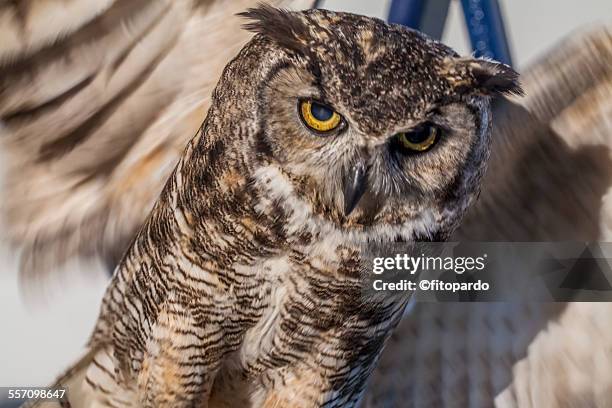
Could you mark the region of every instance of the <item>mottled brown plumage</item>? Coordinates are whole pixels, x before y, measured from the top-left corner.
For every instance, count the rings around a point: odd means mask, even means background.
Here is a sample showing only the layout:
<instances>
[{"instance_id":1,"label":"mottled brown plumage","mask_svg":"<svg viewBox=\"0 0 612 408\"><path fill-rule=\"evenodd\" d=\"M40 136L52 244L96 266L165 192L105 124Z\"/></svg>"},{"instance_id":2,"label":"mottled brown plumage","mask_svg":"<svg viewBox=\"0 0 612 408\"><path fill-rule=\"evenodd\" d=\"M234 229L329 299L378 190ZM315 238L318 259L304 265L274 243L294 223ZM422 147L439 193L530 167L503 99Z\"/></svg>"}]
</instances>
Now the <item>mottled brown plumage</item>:
<instances>
[{"instance_id":1,"label":"mottled brown plumage","mask_svg":"<svg viewBox=\"0 0 612 408\"><path fill-rule=\"evenodd\" d=\"M255 1L143 2L21 0L0 4L0 47L0 110L3 121L0 131L6 160L11 166L2 200L9 233L15 243L25 244L24 269L31 272L51 271L71 257L102 255L112 268L145 218L186 143L196 131L209 105L208 96L225 63L248 36L231 16ZM605 407L610 400L609 387L610 304L568 304L564 305L470 305L466 304L418 305L400 326L387 347L365 400L373 407L435 406L464 407L498 406ZM496 108L492 157L481 197L456 237L471 239L521 240L610 239L609 150L612 53L610 30L602 29L585 36L573 35L526 71L523 79L528 97L519 101L522 106L502 104ZM84 379L87 357L59 382L77 384ZM69 138L74 144L53 144L74 130L90 136ZM96 115L99 127L80 127ZM113 111L105 110L107 102L119 94ZM110 81L98 80L121 65ZM232 382L224 382L223 371L217 379L232 391ZM77 399L84 397L76 386L70 394ZM227 183L237 178L229 173Z\"/></svg>"},{"instance_id":2,"label":"mottled brown plumage","mask_svg":"<svg viewBox=\"0 0 612 408\"><path fill-rule=\"evenodd\" d=\"M12 240L25 245L24 270L33 272L53 271L57 265L77 255L94 256L100 253L112 267L146 216L189 138L197 129L209 104L208 96L224 65L249 34L237 29L237 19L229 16L255 1L143 2L22 0L0 4L0 48L0 110L3 122L0 132L5 153L2 159L12 164L2 202ZM365 399L373 407L438 406L476 407L496 405L501 407L530 406L608 406L610 354L609 304L569 304L564 305L471 305L465 304L417 305L391 338ZM456 237L471 239L521 240L610 239L609 152L612 49L609 29L599 29L587 36L575 35L563 41L522 75L528 96L517 105L501 104L496 109L492 157L481 197ZM87 357L60 381L75 384L84 379ZM72 145L52 143L71 132L89 137L71 137ZM114 111L98 115L117 94ZM80 127L93 116L98 118L98 127ZM231 383L221 373L217 379L232 391ZM121 65L110 81L98 80ZM228 174L226 184L236 179L236 174Z\"/></svg>"},{"instance_id":3,"label":"mottled brown plumage","mask_svg":"<svg viewBox=\"0 0 612 408\"><path fill-rule=\"evenodd\" d=\"M104 299L85 365L60 382L71 387L73 406L164 406L343 407L357 404L384 343L401 316L407 299L363 297L359 267L365 261L362 250L370 244L442 239L450 235L477 194L490 148L490 96L502 92L520 92L515 71L492 61L460 58L447 47L407 28L356 15L318 11L292 13L264 6L243 14L252 21L247 27L258 33L223 72L203 126L184 153L146 221L115 272ZM334 108L343 118L343 126L324 135L309 130L300 118L298 107L301 100L314 100ZM427 125L442 129L438 142L428 152L408 152L398 147L398 135ZM359 180L355 208L347 206L351 183Z\"/></svg>"}]
</instances>

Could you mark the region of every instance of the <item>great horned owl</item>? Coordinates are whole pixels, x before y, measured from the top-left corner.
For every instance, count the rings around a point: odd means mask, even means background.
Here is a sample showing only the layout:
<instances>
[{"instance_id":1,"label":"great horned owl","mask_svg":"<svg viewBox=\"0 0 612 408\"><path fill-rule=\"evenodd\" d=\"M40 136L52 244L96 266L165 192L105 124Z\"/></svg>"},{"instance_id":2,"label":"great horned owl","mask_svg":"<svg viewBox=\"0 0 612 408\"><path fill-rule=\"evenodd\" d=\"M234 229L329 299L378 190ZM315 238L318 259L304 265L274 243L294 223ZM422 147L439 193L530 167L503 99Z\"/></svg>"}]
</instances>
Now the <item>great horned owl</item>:
<instances>
[{"instance_id":1,"label":"great horned owl","mask_svg":"<svg viewBox=\"0 0 612 408\"><path fill-rule=\"evenodd\" d=\"M148 218L112 277L86 357L58 382L69 387L72 406L175 406L347 407L357 404L383 345L404 310L405 300L363 298L359 269L362 247L369 244L446 239L454 230L477 193L489 153L491 123L489 98L497 93L521 93L514 70L492 61L458 57L451 49L409 29L362 16L313 10L295 14L263 5L242 15L251 20L245 27L257 34L225 69L212 97L211 107L200 131L188 146Z\"/></svg>"}]
</instances>

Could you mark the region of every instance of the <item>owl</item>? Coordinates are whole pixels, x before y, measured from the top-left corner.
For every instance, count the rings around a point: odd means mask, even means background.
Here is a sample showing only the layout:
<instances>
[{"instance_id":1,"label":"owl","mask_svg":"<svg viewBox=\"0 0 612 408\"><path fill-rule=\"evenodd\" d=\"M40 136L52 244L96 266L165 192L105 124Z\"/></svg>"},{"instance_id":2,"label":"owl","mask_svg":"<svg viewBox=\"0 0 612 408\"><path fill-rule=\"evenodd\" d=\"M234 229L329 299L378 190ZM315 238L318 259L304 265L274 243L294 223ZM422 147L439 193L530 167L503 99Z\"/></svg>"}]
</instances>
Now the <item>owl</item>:
<instances>
[{"instance_id":1,"label":"owl","mask_svg":"<svg viewBox=\"0 0 612 408\"><path fill-rule=\"evenodd\" d=\"M364 248L374 244L444 240L450 236L477 195L490 150L491 130L490 97L499 94L521 92L517 73L509 67L492 61L460 57L447 47L413 30L362 16L318 10L290 12L263 5L241 14L250 21L244 26L257 34L225 68L212 96L210 109L200 130L188 144L147 219L120 262L105 295L87 354L57 384L69 388L70 406L275 407L348 407L357 405L384 344L400 318L408 299L364 297L360 269Z\"/></svg>"}]
</instances>

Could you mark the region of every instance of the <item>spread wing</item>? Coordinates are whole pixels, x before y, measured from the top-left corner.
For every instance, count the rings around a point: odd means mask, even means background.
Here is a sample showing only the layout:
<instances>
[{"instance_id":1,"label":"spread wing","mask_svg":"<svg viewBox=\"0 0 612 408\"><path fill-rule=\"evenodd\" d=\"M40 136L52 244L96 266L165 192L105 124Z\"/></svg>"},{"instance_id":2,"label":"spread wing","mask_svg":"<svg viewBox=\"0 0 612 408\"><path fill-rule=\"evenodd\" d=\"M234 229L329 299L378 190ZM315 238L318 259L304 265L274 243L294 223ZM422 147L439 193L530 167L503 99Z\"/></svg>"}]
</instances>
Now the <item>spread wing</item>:
<instances>
[{"instance_id":1,"label":"spread wing","mask_svg":"<svg viewBox=\"0 0 612 408\"><path fill-rule=\"evenodd\" d=\"M249 38L250 34L240 28L240 21L234 14L255 5L258 0L129 0L72 1L31 0L19 2L3 2L0 7L0 139L4 169L2 200L3 228L11 242L23 247L22 268L25 273L37 273L55 269L77 256L93 258L99 255L112 268L149 211L184 147L204 119L212 90L223 68ZM277 5L307 7L313 2L274 0Z\"/></svg>"},{"instance_id":2,"label":"spread wing","mask_svg":"<svg viewBox=\"0 0 612 408\"><path fill-rule=\"evenodd\" d=\"M511 407L605 407L612 399L612 352L611 303L522 304L462 303L417 303L400 324L384 352L366 397L365 406L370 407ZM480 198L456 236L456 240L491 241L610 241L612 209L612 159L612 30L611 26L567 39L525 72L522 79L527 96L521 100L501 101L494 109L494 132L493 153Z\"/></svg>"}]
</instances>

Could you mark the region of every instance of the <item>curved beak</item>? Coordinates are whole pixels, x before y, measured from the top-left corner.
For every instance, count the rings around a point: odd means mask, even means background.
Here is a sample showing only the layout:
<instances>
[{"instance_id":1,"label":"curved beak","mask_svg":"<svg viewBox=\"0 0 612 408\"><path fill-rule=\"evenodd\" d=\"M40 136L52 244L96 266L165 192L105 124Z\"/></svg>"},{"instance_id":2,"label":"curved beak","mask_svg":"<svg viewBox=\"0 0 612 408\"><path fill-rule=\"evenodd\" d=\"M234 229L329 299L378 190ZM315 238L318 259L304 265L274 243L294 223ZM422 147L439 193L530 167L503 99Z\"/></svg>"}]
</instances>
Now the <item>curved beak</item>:
<instances>
[{"instance_id":1,"label":"curved beak","mask_svg":"<svg viewBox=\"0 0 612 408\"><path fill-rule=\"evenodd\" d=\"M367 187L368 168L364 162L360 160L350 167L345 175L344 184L344 189L343 193L344 197L344 215L348 217L357 206L357 205L366 191Z\"/></svg>"}]
</instances>

